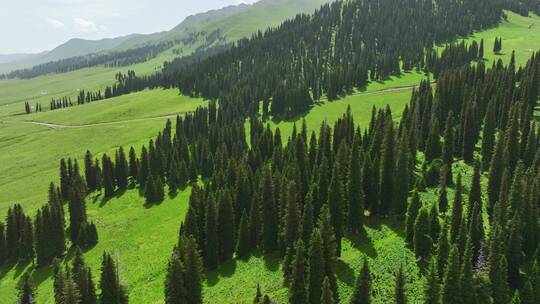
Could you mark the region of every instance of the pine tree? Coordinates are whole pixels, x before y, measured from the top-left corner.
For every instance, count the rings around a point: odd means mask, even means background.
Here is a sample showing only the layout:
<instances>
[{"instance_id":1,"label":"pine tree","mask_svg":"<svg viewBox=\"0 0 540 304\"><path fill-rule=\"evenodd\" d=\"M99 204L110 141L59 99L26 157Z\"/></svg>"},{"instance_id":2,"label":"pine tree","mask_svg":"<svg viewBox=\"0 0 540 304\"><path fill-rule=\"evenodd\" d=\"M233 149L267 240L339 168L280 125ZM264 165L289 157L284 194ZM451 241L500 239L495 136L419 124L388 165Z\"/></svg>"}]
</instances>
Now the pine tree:
<instances>
[{"instance_id":1,"label":"pine tree","mask_svg":"<svg viewBox=\"0 0 540 304\"><path fill-rule=\"evenodd\" d=\"M290 182L287 187L284 199L285 208L285 212L283 222L283 234L282 238L284 243L283 245L284 249L289 248L293 248L296 241L299 237L300 231L299 232L300 222L300 211L298 207L297 191L295 182Z\"/></svg>"},{"instance_id":2,"label":"pine tree","mask_svg":"<svg viewBox=\"0 0 540 304\"><path fill-rule=\"evenodd\" d=\"M441 145L439 135L439 121L435 117L431 124L428 137L426 141L425 150L425 160L429 163L435 159L441 157Z\"/></svg>"},{"instance_id":3,"label":"pine tree","mask_svg":"<svg viewBox=\"0 0 540 304\"><path fill-rule=\"evenodd\" d=\"M138 160L136 156L135 149L132 147L130 147L129 154L129 168L128 173L129 171L129 177L131 177L133 181L136 181L138 179L138 175L139 169Z\"/></svg>"},{"instance_id":4,"label":"pine tree","mask_svg":"<svg viewBox=\"0 0 540 304\"><path fill-rule=\"evenodd\" d=\"M292 274L290 290L289 295L289 303L306 303L308 298L306 292L306 280L305 249L302 240L298 240L296 244L296 248L295 257L292 263Z\"/></svg>"},{"instance_id":5,"label":"pine tree","mask_svg":"<svg viewBox=\"0 0 540 304\"><path fill-rule=\"evenodd\" d=\"M217 268L219 255L218 254L218 242L217 221L216 208L213 199L209 199L206 206L205 223L205 264L207 269L212 270Z\"/></svg>"},{"instance_id":6,"label":"pine tree","mask_svg":"<svg viewBox=\"0 0 540 304\"><path fill-rule=\"evenodd\" d=\"M324 274L328 277L336 302L339 302L338 296L337 285L336 279L334 273L334 267L336 263L337 257L337 247L336 243L335 234L331 222L331 218L329 209L327 204L323 205L318 223L321 235L324 261Z\"/></svg>"},{"instance_id":7,"label":"pine tree","mask_svg":"<svg viewBox=\"0 0 540 304\"><path fill-rule=\"evenodd\" d=\"M303 211L301 227L301 232L302 240L303 240L305 244L309 244L310 239L314 228L314 218L312 202L313 198L312 197L311 190L306 197L304 206Z\"/></svg>"},{"instance_id":8,"label":"pine tree","mask_svg":"<svg viewBox=\"0 0 540 304\"><path fill-rule=\"evenodd\" d=\"M34 287L29 274L25 273L23 276L19 286L19 289L18 304L35 304L36 302L35 296Z\"/></svg>"},{"instance_id":9,"label":"pine tree","mask_svg":"<svg viewBox=\"0 0 540 304\"><path fill-rule=\"evenodd\" d=\"M520 266L522 262L522 258L523 254L522 249L522 238L520 232L520 225L522 224L518 213L517 212L510 223L509 235L507 242L507 251L508 277L508 281L511 288L517 288L520 283Z\"/></svg>"},{"instance_id":10,"label":"pine tree","mask_svg":"<svg viewBox=\"0 0 540 304\"><path fill-rule=\"evenodd\" d=\"M82 251L77 246L75 256L72 263L73 280L80 294L81 304L97 304L97 299L96 292L90 268L86 267L84 260Z\"/></svg>"},{"instance_id":11,"label":"pine tree","mask_svg":"<svg viewBox=\"0 0 540 304\"><path fill-rule=\"evenodd\" d=\"M414 224L417 217L422 204L419 197L417 190L415 190L412 197L407 210L406 220L405 227L405 233L406 237L405 239L407 243L412 245L414 240Z\"/></svg>"},{"instance_id":12,"label":"pine tree","mask_svg":"<svg viewBox=\"0 0 540 304\"><path fill-rule=\"evenodd\" d=\"M336 252L337 256L340 256L341 250L341 241L343 234L344 203L344 194L343 192L344 188L342 182L340 168L339 163L337 160L333 168L332 176L331 181L329 186L328 197L328 205L330 212L331 224L334 229L336 245Z\"/></svg>"},{"instance_id":13,"label":"pine tree","mask_svg":"<svg viewBox=\"0 0 540 304\"><path fill-rule=\"evenodd\" d=\"M397 163L396 168L396 195L395 199L394 210L395 214L401 216L406 214L407 206L407 199L409 195L410 183L410 177L411 175L410 170L409 141L407 135L407 131L405 131L404 135L401 139Z\"/></svg>"},{"instance_id":14,"label":"pine tree","mask_svg":"<svg viewBox=\"0 0 540 304\"><path fill-rule=\"evenodd\" d=\"M455 145L454 138L454 125L453 112L450 111L447 116L445 125L444 138L444 143L442 149L442 158L443 162L446 166L447 170L446 175L446 180L445 184L452 184L452 165L454 157L454 149Z\"/></svg>"},{"instance_id":15,"label":"pine tree","mask_svg":"<svg viewBox=\"0 0 540 304\"><path fill-rule=\"evenodd\" d=\"M476 128L477 122L475 121L476 117L475 113L476 105L473 103L469 103L466 107L465 116L463 117L462 138L463 136L462 151L462 155L463 159L467 164L471 164L473 160L473 156L476 142L477 138L477 132Z\"/></svg>"},{"instance_id":16,"label":"pine tree","mask_svg":"<svg viewBox=\"0 0 540 304\"><path fill-rule=\"evenodd\" d=\"M315 304L319 303L321 298L321 292L323 279L325 276L324 271L325 267L324 264L323 241L320 233L318 228L315 228L311 236L309 251L309 264L308 268L307 277L308 303Z\"/></svg>"},{"instance_id":17,"label":"pine tree","mask_svg":"<svg viewBox=\"0 0 540 304\"><path fill-rule=\"evenodd\" d=\"M86 206L84 194L82 190L74 185L69 201L70 227L70 235L71 239L74 244L78 244L78 239L81 228L87 221Z\"/></svg>"},{"instance_id":18,"label":"pine tree","mask_svg":"<svg viewBox=\"0 0 540 304\"><path fill-rule=\"evenodd\" d=\"M348 220L349 232L357 233L363 230L363 226L364 198L360 161L360 144L361 146L359 135L355 135L350 153L347 178L347 184Z\"/></svg>"},{"instance_id":19,"label":"pine tree","mask_svg":"<svg viewBox=\"0 0 540 304\"><path fill-rule=\"evenodd\" d=\"M232 205L232 200L228 191L223 191L220 196L221 196L219 204L218 217L218 227L217 229L218 233L219 255L221 261L226 261L231 259L233 255L235 247L235 230L236 232L235 224L234 213Z\"/></svg>"},{"instance_id":20,"label":"pine tree","mask_svg":"<svg viewBox=\"0 0 540 304\"><path fill-rule=\"evenodd\" d=\"M115 163L115 171L116 185L117 183L119 189L121 190L125 190L126 189L128 185L128 181L129 169L127 159L124 151L122 147L120 147L118 151L117 151Z\"/></svg>"},{"instance_id":21,"label":"pine tree","mask_svg":"<svg viewBox=\"0 0 540 304\"><path fill-rule=\"evenodd\" d=\"M428 259L431 253L432 241L430 234L430 229L429 214L426 207L420 209L414 224L414 235L413 237L414 251L417 257L423 259Z\"/></svg>"},{"instance_id":22,"label":"pine tree","mask_svg":"<svg viewBox=\"0 0 540 304\"><path fill-rule=\"evenodd\" d=\"M187 303L186 291L185 287L186 275L184 266L181 260L178 256L177 252L173 252L167 268L167 273L165 281L165 304L176 304Z\"/></svg>"},{"instance_id":23,"label":"pine tree","mask_svg":"<svg viewBox=\"0 0 540 304\"><path fill-rule=\"evenodd\" d=\"M73 280L69 277L69 273L68 271L64 284L62 292L62 299L63 303L72 303L77 304L82 303L80 291L79 291L77 286Z\"/></svg>"},{"instance_id":24,"label":"pine tree","mask_svg":"<svg viewBox=\"0 0 540 304\"><path fill-rule=\"evenodd\" d=\"M371 303L371 275L368 263L367 258L364 258L363 266L357 279L355 288L352 296L350 302L352 304L367 304Z\"/></svg>"},{"instance_id":25,"label":"pine tree","mask_svg":"<svg viewBox=\"0 0 540 304\"><path fill-rule=\"evenodd\" d=\"M439 304L440 294L440 281L438 272L437 261L433 256L429 264L426 283L424 288L424 292L425 304Z\"/></svg>"},{"instance_id":26,"label":"pine tree","mask_svg":"<svg viewBox=\"0 0 540 304\"><path fill-rule=\"evenodd\" d=\"M101 268L101 274L100 285L101 293L99 297L100 304L128 304L128 298L127 293L125 289L121 284L119 277L117 266L110 255L104 252Z\"/></svg>"},{"instance_id":27,"label":"pine tree","mask_svg":"<svg viewBox=\"0 0 540 304\"><path fill-rule=\"evenodd\" d=\"M501 184L504 170L502 157L503 157L504 142L501 138L497 142L491 161L488 177L488 184L487 188L488 198L488 202L487 211L491 218L493 214L495 203L499 201L499 197Z\"/></svg>"},{"instance_id":28,"label":"pine tree","mask_svg":"<svg viewBox=\"0 0 540 304\"><path fill-rule=\"evenodd\" d=\"M449 228L448 219L446 218L443 225L437 244L436 256L437 262L438 272L439 278L443 278L449 255L450 247L449 238L448 233L449 235Z\"/></svg>"},{"instance_id":29,"label":"pine tree","mask_svg":"<svg viewBox=\"0 0 540 304\"><path fill-rule=\"evenodd\" d=\"M472 254L472 243L470 238L467 238L465 252L462 259L461 274L460 280L462 297L462 304L473 304L478 303L474 286L475 286L474 282L472 264L471 262L473 257Z\"/></svg>"},{"instance_id":30,"label":"pine tree","mask_svg":"<svg viewBox=\"0 0 540 304\"><path fill-rule=\"evenodd\" d=\"M493 151L495 145L496 113L496 103L493 98L488 104L487 110L484 118L483 129L482 141L481 152L481 158L483 166L483 170L488 169L490 164Z\"/></svg>"},{"instance_id":31,"label":"pine tree","mask_svg":"<svg viewBox=\"0 0 540 304\"><path fill-rule=\"evenodd\" d=\"M507 276L507 263L503 251L501 240L501 229L496 225L492 228L489 246L488 265L488 275L490 283L492 296L495 304L509 303L510 297Z\"/></svg>"},{"instance_id":32,"label":"pine tree","mask_svg":"<svg viewBox=\"0 0 540 304\"><path fill-rule=\"evenodd\" d=\"M450 252L444 275L441 293L441 303L462 303L461 291L460 280L460 261L459 253L457 247L453 245Z\"/></svg>"},{"instance_id":33,"label":"pine tree","mask_svg":"<svg viewBox=\"0 0 540 304\"><path fill-rule=\"evenodd\" d=\"M199 304L203 304L202 283L203 269L201 256L198 249L197 242L193 237L185 237L180 245L180 250L182 253L182 259L185 266L185 277L190 279L185 281L187 303Z\"/></svg>"},{"instance_id":34,"label":"pine tree","mask_svg":"<svg viewBox=\"0 0 540 304\"><path fill-rule=\"evenodd\" d=\"M396 273L395 290L395 303L398 304L406 304L407 302L405 287L405 276L403 270L403 266L400 266L400 267L397 274Z\"/></svg>"},{"instance_id":35,"label":"pine tree","mask_svg":"<svg viewBox=\"0 0 540 304\"><path fill-rule=\"evenodd\" d=\"M451 243L454 243L458 238L462 220L463 214L462 216L463 211L462 200L462 182L461 174L458 174L455 191L451 214L451 218L450 233Z\"/></svg>"},{"instance_id":36,"label":"pine tree","mask_svg":"<svg viewBox=\"0 0 540 304\"><path fill-rule=\"evenodd\" d=\"M114 194L115 188L115 182L113 165L110 159L107 155L108 154L104 154L102 158L102 172L103 178L104 196L106 197L110 197Z\"/></svg>"},{"instance_id":37,"label":"pine tree","mask_svg":"<svg viewBox=\"0 0 540 304\"><path fill-rule=\"evenodd\" d=\"M262 232L261 230L262 238L262 246L265 252L271 252L277 249L277 239L278 233L276 224L278 220L274 197L272 176L269 167L264 170L261 188L261 203Z\"/></svg>"},{"instance_id":38,"label":"pine tree","mask_svg":"<svg viewBox=\"0 0 540 304\"><path fill-rule=\"evenodd\" d=\"M335 302L333 293L330 287L330 285L328 277L324 277L326 278L323 281L323 283L321 295L321 304L334 304Z\"/></svg>"},{"instance_id":39,"label":"pine tree","mask_svg":"<svg viewBox=\"0 0 540 304\"><path fill-rule=\"evenodd\" d=\"M236 257L243 258L247 256L251 247L250 244L250 238L248 218L247 214L245 209L244 209L241 216L239 226L238 236L236 246Z\"/></svg>"},{"instance_id":40,"label":"pine tree","mask_svg":"<svg viewBox=\"0 0 540 304\"><path fill-rule=\"evenodd\" d=\"M392 120L391 120L386 123L381 154L380 168L379 197L379 211L381 215L388 215L394 204L394 173L395 169L394 152L394 132Z\"/></svg>"}]
</instances>

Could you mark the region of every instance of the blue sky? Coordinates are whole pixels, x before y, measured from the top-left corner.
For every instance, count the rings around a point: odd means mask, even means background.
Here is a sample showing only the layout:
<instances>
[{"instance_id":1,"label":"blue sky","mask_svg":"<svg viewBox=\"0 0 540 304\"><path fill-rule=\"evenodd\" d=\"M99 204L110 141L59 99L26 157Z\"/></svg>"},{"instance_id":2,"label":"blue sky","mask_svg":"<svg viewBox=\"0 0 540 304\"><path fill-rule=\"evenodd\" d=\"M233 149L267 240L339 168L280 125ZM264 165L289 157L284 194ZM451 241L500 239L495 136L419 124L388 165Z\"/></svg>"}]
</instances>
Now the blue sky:
<instances>
[{"instance_id":1,"label":"blue sky","mask_svg":"<svg viewBox=\"0 0 540 304\"><path fill-rule=\"evenodd\" d=\"M235 4L257 2L253 0L110 0L0 0L0 54L5 54L27 52L39 52L51 49L72 38L96 39L120 36L135 33L149 33L166 30L175 26L188 16L194 14Z\"/></svg>"}]
</instances>

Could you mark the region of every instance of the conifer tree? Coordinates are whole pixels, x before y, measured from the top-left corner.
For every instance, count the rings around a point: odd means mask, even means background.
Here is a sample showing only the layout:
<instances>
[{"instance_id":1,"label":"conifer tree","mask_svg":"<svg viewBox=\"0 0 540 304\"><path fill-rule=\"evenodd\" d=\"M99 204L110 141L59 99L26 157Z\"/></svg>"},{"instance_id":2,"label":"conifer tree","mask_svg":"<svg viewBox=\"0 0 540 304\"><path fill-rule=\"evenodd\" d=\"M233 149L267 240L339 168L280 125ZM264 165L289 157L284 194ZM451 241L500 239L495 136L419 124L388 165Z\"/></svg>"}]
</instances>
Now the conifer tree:
<instances>
[{"instance_id":1,"label":"conifer tree","mask_svg":"<svg viewBox=\"0 0 540 304\"><path fill-rule=\"evenodd\" d=\"M23 276L19 286L19 289L18 304L33 304L37 303L36 301L34 287L29 274L27 273L26 272Z\"/></svg>"},{"instance_id":2,"label":"conifer tree","mask_svg":"<svg viewBox=\"0 0 540 304\"><path fill-rule=\"evenodd\" d=\"M407 206L407 199L409 195L410 183L410 166L409 145L408 141L407 132L405 131L404 135L401 139L397 163L396 168L396 193L394 209L395 214L401 216L406 214Z\"/></svg>"},{"instance_id":3,"label":"conifer tree","mask_svg":"<svg viewBox=\"0 0 540 304\"><path fill-rule=\"evenodd\" d=\"M205 264L207 269L212 270L217 268L218 264L218 242L217 221L216 208L213 199L209 199L206 206L205 223Z\"/></svg>"},{"instance_id":4,"label":"conifer tree","mask_svg":"<svg viewBox=\"0 0 540 304\"><path fill-rule=\"evenodd\" d=\"M496 103L494 98L488 104L486 113L484 118L482 138L481 155L482 159L483 170L487 170L489 167L495 144L496 121Z\"/></svg>"},{"instance_id":5,"label":"conifer tree","mask_svg":"<svg viewBox=\"0 0 540 304\"><path fill-rule=\"evenodd\" d=\"M449 236L448 237L449 231L449 226L447 217L446 217L440 234L437 243L436 257L437 261L438 272L439 278L443 279L444 271L446 267L450 249Z\"/></svg>"},{"instance_id":6,"label":"conifer tree","mask_svg":"<svg viewBox=\"0 0 540 304\"><path fill-rule=\"evenodd\" d=\"M81 228L87 221L86 206L84 194L80 188L74 187L71 195L69 201L70 227L70 235L71 239L74 244L78 244L78 239Z\"/></svg>"},{"instance_id":7,"label":"conifer tree","mask_svg":"<svg viewBox=\"0 0 540 304\"><path fill-rule=\"evenodd\" d=\"M447 116L445 125L444 136L444 143L442 149L442 158L443 162L446 166L447 170L446 175L446 184L452 184L452 165L454 157L454 149L455 145L454 138L454 124L453 113L454 112L450 111Z\"/></svg>"},{"instance_id":8,"label":"conifer tree","mask_svg":"<svg viewBox=\"0 0 540 304\"><path fill-rule=\"evenodd\" d=\"M124 151L122 147L120 147L118 151L117 151L115 163L115 171L116 185L117 183L119 189L121 190L125 190L127 188L128 182L129 169L127 159Z\"/></svg>"},{"instance_id":9,"label":"conifer tree","mask_svg":"<svg viewBox=\"0 0 540 304\"><path fill-rule=\"evenodd\" d=\"M458 238L462 220L463 215L462 196L462 181L461 174L458 174L455 191L453 205L452 204L451 217L450 234L451 242L454 243Z\"/></svg>"},{"instance_id":10,"label":"conifer tree","mask_svg":"<svg viewBox=\"0 0 540 304\"><path fill-rule=\"evenodd\" d=\"M323 254L324 262L322 265L324 265L324 274L328 277L336 302L339 301L337 289L337 284L336 279L334 273L334 268L337 258L337 247L336 243L335 234L331 222L331 218L329 209L327 203L322 207L318 225L320 230L322 241Z\"/></svg>"},{"instance_id":11,"label":"conifer tree","mask_svg":"<svg viewBox=\"0 0 540 304\"><path fill-rule=\"evenodd\" d=\"M406 304L407 302L405 287L405 276L403 270L403 266L400 266L400 267L397 274L396 273L395 290L395 303L398 304Z\"/></svg>"},{"instance_id":12,"label":"conifer tree","mask_svg":"<svg viewBox=\"0 0 540 304\"><path fill-rule=\"evenodd\" d=\"M301 232L302 240L303 240L305 244L310 244L309 243L314 226L314 218L312 202L313 199L310 191L306 197L304 206L303 211L301 227Z\"/></svg>"},{"instance_id":13,"label":"conifer tree","mask_svg":"<svg viewBox=\"0 0 540 304\"><path fill-rule=\"evenodd\" d=\"M462 135L463 139L462 148L462 156L464 161L468 164L472 164L473 158L474 150L477 138L477 134L476 128L477 122L475 121L476 117L475 113L476 106L474 103L470 103L466 106L465 115L462 119L463 119Z\"/></svg>"},{"instance_id":14,"label":"conifer tree","mask_svg":"<svg viewBox=\"0 0 540 304\"><path fill-rule=\"evenodd\" d=\"M334 304L335 302L333 293L330 287L330 285L328 277L324 277L326 278L323 281L323 283L321 295L321 304Z\"/></svg>"},{"instance_id":15,"label":"conifer tree","mask_svg":"<svg viewBox=\"0 0 540 304\"><path fill-rule=\"evenodd\" d=\"M440 281L438 272L437 261L435 257L432 257L429 264L427 274L427 279L425 284L424 291L425 304L439 304L440 294Z\"/></svg>"},{"instance_id":16,"label":"conifer tree","mask_svg":"<svg viewBox=\"0 0 540 304\"><path fill-rule=\"evenodd\" d=\"M381 155L380 167L379 198L379 211L381 215L388 215L393 206L394 200L394 173L395 169L394 152L394 131L392 122L391 120L386 123L384 132L384 136Z\"/></svg>"},{"instance_id":17,"label":"conifer tree","mask_svg":"<svg viewBox=\"0 0 540 304\"><path fill-rule=\"evenodd\" d=\"M503 162L503 158L504 140L500 139L497 142L491 161L488 177L488 187L487 185L488 202L487 211L491 218L493 214L495 203L499 201L499 197L501 184L504 171Z\"/></svg>"},{"instance_id":18,"label":"conifer tree","mask_svg":"<svg viewBox=\"0 0 540 304\"><path fill-rule=\"evenodd\" d=\"M357 233L361 231L363 226L362 224L364 208L364 197L360 161L360 144L361 146L359 135L355 135L350 153L347 178L347 184L348 220L348 230L353 233Z\"/></svg>"},{"instance_id":19,"label":"conifer tree","mask_svg":"<svg viewBox=\"0 0 540 304\"><path fill-rule=\"evenodd\" d=\"M130 147L129 154L129 168L128 173L129 171L129 177L131 177L133 181L137 181L139 169L138 160L136 156L135 149L132 147Z\"/></svg>"},{"instance_id":20,"label":"conifer tree","mask_svg":"<svg viewBox=\"0 0 540 304\"><path fill-rule=\"evenodd\" d=\"M284 199L285 209L283 231L283 243L284 249L289 248L293 248L296 241L299 237L300 231L299 232L300 222L300 211L298 207L297 190L295 182L290 182L287 187Z\"/></svg>"},{"instance_id":21,"label":"conifer tree","mask_svg":"<svg viewBox=\"0 0 540 304\"><path fill-rule=\"evenodd\" d=\"M124 286L121 284L117 267L111 256L106 252L103 254L103 258L101 268L101 274L100 285L101 293L99 299L100 304L128 304L128 296Z\"/></svg>"},{"instance_id":22,"label":"conifer tree","mask_svg":"<svg viewBox=\"0 0 540 304\"><path fill-rule=\"evenodd\" d=\"M344 190L341 177L340 169L338 161L335 162L333 169L331 181L329 186L328 197L328 205L330 213L331 223L334 230L335 235L336 247L336 252L337 256L340 256L341 248L341 241L343 234L344 203L344 195L343 190Z\"/></svg>"},{"instance_id":23,"label":"conifer tree","mask_svg":"<svg viewBox=\"0 0 540 304\"><path fill-rule=\"evenodd\" d=\"M423 259L428 259L431 253L432 241L430 234L430 229L429 214L426 207L420 209L414 224L414 234L413 239L414 251L417 257Z\"/></svg>"},{"instance_id":24,"label":"conifer tree","mask_svg":"<svg viewBox=\"0 0 540 304\"><path fill-rule=\"evenodd\" d=\"M437 118L434 119L431 125L425 147L425 160L429 163L435 159L441 157L441 145L439 135L439 123Z\"/></svg>"},{"instance_id":25,"label":"conifer tree","mask_svg":"<svg viewBox=\"0 0 540 304\"><path fill-rule=\"evenodd\" d=\"M405 233L406 237L405 239L407 243L412 245L414 240L414 224L419 212L420 208L422 207L422 203L420 200L417 190L415 190L412 197L407 210L406 220L405 227Z\"/></svg>"},{"instance_id":26,"label":"conifer tree","mask_svg":"<svg viewBox=\"0 0 540 304\"><path fill-rule=\"evenodd\" d=\"M4 225L1 221L0 224L0 265L4 265L7 259L7 247L5 235L5 230Z\"/></svg>"},{"instance_id":27,"label":"conifer tree","mask_svg":"<svg viewBox=\"0 0 540 304\"><path fill-rule=\"evenodd\" d=\"M82 303L80 291L79 291L77 286L73 280L69 277L69 272L67 272L66 279L64 282L62 293L62 299L63 303L73 303L77 304Z\"/></svg>"},{"instance_id":28,"label":"conifer tree","mask_svg":"<svg viewBox=\"0 0 540 304\"><path fill-rule=\"evenodd\" d=\"M472 266L473 251L471 239L468 236L466 243L464 255L463 255L460 275L460 279L462 299L462 304L474 304L478 303L475 290L475 284L473 276L473 264Z\"/></svg>"},{"instance_id":29,"label":"conifer tree","mask_svg":"<svg viewBox=\"0 0 540 304\"><path fill-rule=\"evenodd\" d=\"M520 232L520 225L522 224L520 218L519 214L517 212L510 223L510 228L508 232L509 236L508 235L507 246L508 247L506 257L507 255L508 273L508 280L510 287L515 288L519 287L520 281L520 267L522 260L523 253L522 250L522 238Z\"/></svg>"},{"instance_id":30,"label":"conifer tree","mask_svg":"<svg viewBox=\"0 0 540 304\"><path fill-rule=\"evenodd\" d=\"M182 254L181 258L185 267L185 277L190 279L185 281L185 286L187 303L199 304L203 304L202 283L202 277L203 273L202 260L197 245L197 241L192 237L184 237L180 246L180 251Z\"/></svg>"},{"instance_id":31,"label":"conifer tree","mask_svg":"<svg viewBox=\"0 0 540 304\"><path fill-rule=\"evenodd\" d=\"M350 304L371 304L371 275L368 263L367 258L364 258L363 265L359 275L356 281L355 288L350 301Z\"/></svg>"},{"instance_id":32,"label":"conifer tree","mask_svg":"<svg viewBox=\"0 0 540 304\"><path fill-rule=\"evenodd\" d=\"M114 194L115 188L115 182L113 165L110 159L107 155L108 154L104 154L102 158L102 172L103 178L104 196L106 197L110 197Z\"/></svg>"},{"instance_id":33,"label":"conifer tree","mask_svg":"<svg viewBox=\"0 0 540 304\"><path fill-rule=\"evenodd\" d=\"M444 275L441 293L441 303L461 303L462 298L461 297L460 272L460 259L458 250L457 246L453 245L450 252Z\"/></svg>"},{"instance_id":34,"label":"conifer tree","mask_svg":"<svg viewBox=\"0 0 540 304\"><path fill-rule=\"evenodd\" d=\"M290 290L289 295L289 303L307 303L306 284L305 280L306 278L305 271L306 273L305 256L305 249L302 240L298 240L296 244L296 248L295 257L292 263L292 273Z\"/></svg>"},{"instance_id":35,"label":"conifer tree","mask_svg":"<svg viewBox=\"0 0 540 304\"><path fill-rule=\"evenodd\" d=\"M496 225L492 228L489 246L488 265L487 264L488 272L488 277L490 282L492 298L496 304L508 303L510 299L507 275L508 266L503 252L500 227Z\"/></svg>"},{"instance_id":36,"label":"conifer tree","mask_svg":"<svg viewBox=\"0 0 540 304\"><path fill-rule=\"evenodd\" d=\"M246 257L248 255L250 248L250 238L248 218L247 214L245 209L244 209L241 216L239 225L238 236L236 246L236 256L240 258Z\"/></svg>"},{"instance_id":37,"label":"conifer tree","mask_svg":"<svg viewBox=\"0 0 540 304\"><path fill-rule=\"evenodd\" d=\"M165 304L175 304L188 303L186 295L185 282L188 278L186 278L185 269L183 264L181 260L178 256L177 252L173 252L167 268L167 273L165 281Z\"/></svg>"},{"instance_id":38,"label":"conifer tree","mask_svg":"<svg viewBox=\"0 0 540 304\"><path fill-rule=\"evenodd\" d=\"M232 205L232 200L228 191L223 191L220 196L221 196L219 204L218 217L217 221L218 225L217 231L218 233L219 255L221 261L226 261L231 259L233 255L235 247L235 224L234 213Z\"/></svg>"},{"instance_id":39,"label":"conifer tree","mask_svg":"<svg viewBox=\"0 0 540 304\"><path fill-rule=\"evenodd\" d=\"M262 232L261 230L262 238L262 246L265 252L271 252L277 249L277 239L278 233L276 224L278 221L277 212L275 206L273 187L273 183L270 168L264 170L261 188L261 206Z\"/></svg>"},{"instance_id":40,"label":"conifer tree","mask_svg":"<svg viewBox=\"0 0 540 304\"><path fill-rule=\"evenodd\" d=\"M323 279L325 276L324 271L325 267L324 263L323 242L321 235L318 228L315 228L311 236L309 251L309 263L307 275L308 303L312 304L316 304L320 302L321 296L321 291Z\"/></svg>"}]
</instances>

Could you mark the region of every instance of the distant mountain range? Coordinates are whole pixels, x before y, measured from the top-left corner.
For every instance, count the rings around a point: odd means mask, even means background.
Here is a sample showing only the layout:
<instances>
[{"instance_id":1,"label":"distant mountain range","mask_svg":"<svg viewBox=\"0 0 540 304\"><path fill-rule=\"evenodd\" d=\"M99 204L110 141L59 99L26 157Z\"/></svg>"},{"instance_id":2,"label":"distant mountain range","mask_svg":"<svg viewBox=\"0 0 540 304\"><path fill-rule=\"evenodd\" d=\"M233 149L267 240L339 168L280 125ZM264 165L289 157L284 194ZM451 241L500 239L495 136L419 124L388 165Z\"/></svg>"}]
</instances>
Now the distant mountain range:
<instances>
[{"instance_id":1,"label":"distant mountain range","mask_svg":"<svg viewBox=\"0 0 540 304\"><path fill-rule=\"evenodd\" d=\"M299 13L313 11L330 0L262 0L253 4L242 4L230 6L190 16L186 18L178 25L171 30L149 34L134 34L113 38L109 38L98 40L88 40L76 38L70 40L52 50L36 54L14 54L0 55L0 73L5 73L13 70L27 68L40 64L76 56L81 56L96 53L128 49L144 45L185 38L191 34L201 32L210 33L219 29L228 42L245 37L258 30L277 25L285 19L292 17Z\"/></svg>"}]
</instances>

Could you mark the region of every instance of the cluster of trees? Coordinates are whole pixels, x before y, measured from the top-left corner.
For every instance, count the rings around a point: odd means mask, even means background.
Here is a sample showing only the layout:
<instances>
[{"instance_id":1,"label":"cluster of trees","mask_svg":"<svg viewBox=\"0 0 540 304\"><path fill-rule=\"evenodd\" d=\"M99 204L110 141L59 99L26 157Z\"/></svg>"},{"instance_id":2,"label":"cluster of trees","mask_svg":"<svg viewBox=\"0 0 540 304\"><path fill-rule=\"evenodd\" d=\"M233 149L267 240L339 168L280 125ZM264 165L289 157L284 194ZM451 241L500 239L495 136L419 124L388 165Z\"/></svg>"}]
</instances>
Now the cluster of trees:
<instances>
[{"instance_id":1,"label":"cluster of trees","mask_svg":"<svg viewBox=\"0 0 540 304\"><path fill-rule=\"evenodd\" d=\"M496 36L494 43L493 52L496 54L500 54L500 53L502 50L502 37L497 38Z\"/></svg>"},{"instance_id":2,"label":"cluster of trees","mask_svg":"<svg viewBox=\"0 0 540 304\"><path fill-rule=\"evenodd\" d=\"M433 44L450 40L457 36L466 36L473 31L496 25L502 17L502 6L496 1L465 1L449 3L445 1L371 1L357 0L348 2L336 2L322 6L314 15L299 15L276 28L254 34L252 38L239 41L231 48L214 56L186 65L184 59L178 59L178 66L174 61L165 66L164 73L174 76L174 82L184 94L220 100L222 106L245 115L258 112L259 101L272 102L271 113L274 117L290 118L306 110L312 103L325 95L331 100L358 87L363 87L369 79L379 80L401 72L401 64L404 69L421 68L425 63L425 50L433 48ZM413 18L416 27L408 26Z\"/></svg>"},{"instance_id":3,"label":"cluster of trees","mask_svg":"<svg viewBox=\"0 0 540 304\"><path fill-rule=\"evenodd\" d=\"M455 68L460 67L473 61L481 61L484 57L484 40L481 39L480 43L473 41L469 46L463 41L460 43L455 43L447 45L442 51L440 55L438 53L435 49L427 52L426 57L425 71L433 73L434 77L438 79L442 71L449 70Z\"/></svg>"},{"instance_id":4,"label":"cluster of trees","mask_svg":"<svg viewBox=\"0 0 540 304\"><path fill-rule=\"evenodd\" d=\"M91 247L97 244L98 238L96 227L93 223L88 221L86 213L85 197L87 192L86 184L79 172L78 164L70 159L66 161L62 158L60 168L60 188L51 183L48 190L48 202L38 210L33 221L30 217L25 214L21 205L16 204L7 211L6 226L0 221L0 265L13 264L17 262L23 262L34 261L38 267L49 265L55 258L63 256L66 250L66 233L69 233L69 237L73 246L79 246L83 248ZM68 203L69 219L69 229L65 230L65 222L64 205L66 201Z\"/></svg>"},{"instance_id":5,"label":"cluster of trees","mask_svg":"<svg viewBox=\"0 0 540 304\"><path fill-rule=\"evenodd\" d=\"M54 304L94 304L98 303L105 304L127 304L128 300L127 289L121 284L119 274L116 263L108 253L104 252L102 262L99 288L101 293L98 296L90 268L86 266L81 249L76 246L71 268L67 263L62 270L59 260L55 259L53 263L53 274ZM19 299L18 303L25 304L36 304L35 290L30 275L25 274L21 281L19 289Z\"/></svg>"},{"instance_id":6,"label":"cluster of trees","mask_svg":"<svg viewBox=\"0 0 540 304\"><path fill-rule=\"evenodd\" d=\"M29 102L25 102L25 113L27 114L31 114L32 110L31 106ZM35 108L35 112L42 112L42 108L40 103L36 103Z\"/></svg>"},{"instance_id":7,"label":"cluster of trees","mask_svg":"<svg viewBox=\"0 0 540 304\"><path fill-rule=\"evenodd\" d=\"M77 56L41 64L32 67L32 68L16 70L3 75L3 78L12 79L16 78L23 79L28 79L52 73L63 73L80 69L97 66L116 67L127 66L146 61L155 57L160 53L170 48L180 42L175 40L173 41L167 41L156 44L151 44L121 51L116 51L100 53L96 53L82 56Z\"/></svg>"},{"instance_id":8,"label":"cluster of trees","mask_svg":"<svg viewBox=\"0 0 540 304\"><path fill-rule=\"evenodd\" d=\"M529 16L529 12L531 11L538 15L540 14L540 4L538 1L534 0L504 0L504 5L506 8L523 16Z\"/></svg>"}]
</instances>

